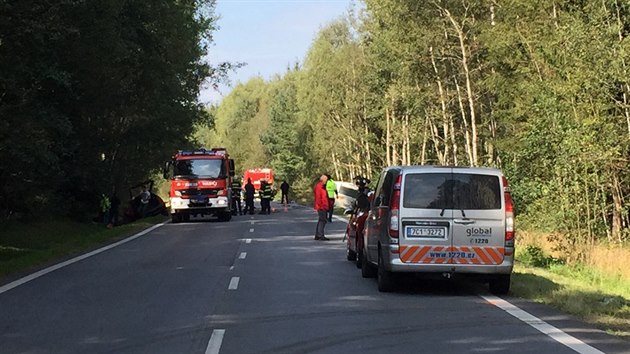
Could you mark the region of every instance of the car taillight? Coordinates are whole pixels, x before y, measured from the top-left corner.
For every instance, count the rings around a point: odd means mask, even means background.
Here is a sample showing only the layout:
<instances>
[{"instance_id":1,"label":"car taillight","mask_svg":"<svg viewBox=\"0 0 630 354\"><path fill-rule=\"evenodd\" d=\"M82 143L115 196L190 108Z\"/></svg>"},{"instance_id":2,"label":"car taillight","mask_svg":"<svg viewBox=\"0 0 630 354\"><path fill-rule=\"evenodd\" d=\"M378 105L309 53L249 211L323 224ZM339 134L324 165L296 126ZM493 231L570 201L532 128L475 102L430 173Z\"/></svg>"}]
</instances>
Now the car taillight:
<instances>
[{"instance_id":1,"label":"car taillight","mask_svg":"<svg viewBox=\"0 0 630 354\"><path fill-rule=\"evenodd\" d=\"M220 196L227 196L228 194L228 190L226 189L221 189L217 191L217 195Z\"/></svg>"},{"instance_id":2,"label":"car taillight","mask_svg":"<svg viewBox=\"0 0 630 354\"><path fill-rule=\"evenodd\" d=\"M398 175L394 184L392 197L390 201L390 213L389 232L389 236L393 238L399 238L399 219L400 199L401 193L402 175Z\"/></svg>"},{"instance_id":3,"label":"car taillight","mask_svg":"<svg viewBox=\"0 0 630 354\"><path fill-rule=\"evenodd\" d=\"M503 180L504 198L506 218L505 219L505 245L510 247L514 246L514 239L515 235L514 224L514 217L513 202L507 178L504 175L502 179Z\"/></svg>"}]
</instances>

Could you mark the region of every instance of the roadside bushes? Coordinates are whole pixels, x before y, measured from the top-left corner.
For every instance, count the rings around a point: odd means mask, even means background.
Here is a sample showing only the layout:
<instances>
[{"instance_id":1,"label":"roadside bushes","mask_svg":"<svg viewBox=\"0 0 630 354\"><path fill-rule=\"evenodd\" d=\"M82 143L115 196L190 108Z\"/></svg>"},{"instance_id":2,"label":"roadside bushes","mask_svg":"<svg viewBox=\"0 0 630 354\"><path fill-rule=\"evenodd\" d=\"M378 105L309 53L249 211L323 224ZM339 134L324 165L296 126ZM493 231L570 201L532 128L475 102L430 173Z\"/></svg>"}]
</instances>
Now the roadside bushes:
<instances>
[{"instance_id":1,"label":"roadside bushes","mask_svg":"<svg viewBox=\"0 0 630 354\"><path fill-rule=\"evenodd\" d=\"M552 265L559 264L564 264L564 261L562 259L553 257L553 256L545 254L545 251L541 247L534 245L527 245L523 251L518 258L518 260L529 266L547 268Z\"/></svg>"}]
</instances>

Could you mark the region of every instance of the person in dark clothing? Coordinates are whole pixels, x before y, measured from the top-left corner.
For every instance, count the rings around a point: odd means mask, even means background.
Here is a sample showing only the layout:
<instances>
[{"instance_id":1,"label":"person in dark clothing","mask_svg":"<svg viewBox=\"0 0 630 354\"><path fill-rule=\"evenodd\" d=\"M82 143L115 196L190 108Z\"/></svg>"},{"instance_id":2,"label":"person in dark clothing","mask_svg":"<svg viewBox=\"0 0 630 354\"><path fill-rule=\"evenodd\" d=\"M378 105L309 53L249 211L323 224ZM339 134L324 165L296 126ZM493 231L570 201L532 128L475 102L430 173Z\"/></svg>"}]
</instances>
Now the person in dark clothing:
<instances>
[{"instance_id":1,"label":"person in dark clothing","mask_svg":"<svg viewBox=\"0 0 630 354\"><path fill-rule=\"evenodd\" d=\"M120 199L118 197L115 189L114 189L109 197L110 206L109 213L109 219L107 225L108 228L112 228L113 226L117 225L118 221L119 207L121 203Z\"/></svg>"},{"instance_id":2,"label":"person in dark clothing","mask_svg":"<svg viewBox=\"0 0 630 354\"><path fill-rule=\"evenodd\" d=\"M231 185L232 195L232 215L237 215L238 211L238 215L242 215L241 204L241 183L238 179L234 178Z\"/></svg>"},{"instance_id":3,"label":"person in dark clothing","mask_svg":"<svg viewBox=\"0 0 630 354\"><path fill-rule=\"evenodd\" d=\"M243 212L243 214L247 214L248 213L251 215L255 214L254 213L254 202L255 190L254 186L251 181L251 179L248 179L247 183L244 187L245 193L245 208Z\"/></svg>"},{"instance_id":4,"label":"person in dark clothing","mask_svg":"<svg viewBox=\"0 0 630 354\"><path fill-rule=\"evenodd\" d=\"M266 182L268 181L262 181L261 183L261 187L259 193L260 193L261 205L261 210L260 214L269 214L271 213L271 209L270 204L272 196L272 192L271 185Z\"/></svg>"},{"instance_id":5,"label":"person in dark clothing","mask_svg":"<svg viewBox=\"0 0 630 354\"><path fill-rule=\"evenodd\" d=\"M283 203L286 205L285 206L289 204L288 193L290 187L286 180L283 180L283 181L280 187L281 191L281 203Z\"/></svg>"}]
</instances>

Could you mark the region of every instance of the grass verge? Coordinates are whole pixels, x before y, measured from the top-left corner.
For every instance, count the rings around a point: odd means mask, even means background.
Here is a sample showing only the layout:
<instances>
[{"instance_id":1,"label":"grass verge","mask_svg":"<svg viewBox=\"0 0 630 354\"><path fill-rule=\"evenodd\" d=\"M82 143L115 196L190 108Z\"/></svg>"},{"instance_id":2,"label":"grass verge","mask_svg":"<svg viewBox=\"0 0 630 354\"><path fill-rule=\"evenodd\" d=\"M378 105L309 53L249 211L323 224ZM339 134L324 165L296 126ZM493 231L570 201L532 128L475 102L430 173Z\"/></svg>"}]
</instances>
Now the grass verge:
<instances>
[{"instance_id":1,"label":"grass verge","mask_svg":"<svg viewBox=\"0 0 630 354\"><path fill-rule=\"evenodd\" d=\"M156 216L139 220L133 223L123 225L110 229L105 228L103 224L81 223L67 219L51 219L32 222L27 224L13 221L0 223L0 283L68 258L116 241L134 234L153 225L166 220L165 216Z\"/></svg>"},{"instance_id":2,"label":"grass verge","mask_svg":"<svg viewBox=\"0 0 630 354\"><path fill-rule=\"evenodd\" d=\"M511 291L512 295L549 305L595 325L599 328L609 333L620 337L626 340L630 340L630 283L619 275L608 275L590 268L557 264L552 264L546 267L535 267L521 262L517 262L513 275Z\"/></svg>"}]
</instances>

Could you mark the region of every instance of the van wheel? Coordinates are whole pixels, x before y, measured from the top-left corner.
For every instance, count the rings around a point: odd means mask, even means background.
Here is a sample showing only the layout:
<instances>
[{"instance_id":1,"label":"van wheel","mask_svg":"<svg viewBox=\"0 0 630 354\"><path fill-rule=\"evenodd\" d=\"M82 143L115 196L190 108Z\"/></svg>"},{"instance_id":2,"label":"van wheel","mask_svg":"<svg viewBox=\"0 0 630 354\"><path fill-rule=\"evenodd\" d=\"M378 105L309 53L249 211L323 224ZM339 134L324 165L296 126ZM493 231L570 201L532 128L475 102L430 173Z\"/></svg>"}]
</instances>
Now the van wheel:
<instances>
[{"instance_id":1,"label":"van wheel","mask_svg":"<svg viewBox=\"0 0 630 354\"><path fill-rule=\"evenodd\" d=\"M395 285L394 274L391 272L386 270L383 262L383 258L379 251L378 265L377 274L377 278L378 290L381 292L390 292L394 289Z\"/></svg>"},{"instance_id":2,"label":"van wheel","mask_svg":"<svg viewBox=\"0 0 630 354\"><path fill-rule=\"evenodd\" d=\"M510 284L510 275L500 275L489 281L489 288L492 293L496 295L504 295L509 292Z\"/></svg>"},{"instance_id":3,"label":"van wheel","mask_svg":"<svg viewBox=\"0 0 630 354\"><path fill-rule=\"evenodd\" d=\"M369 262L367 259L366 255L364 254L364 250L362 250L361 265L361 273L363 278L373 278L377 275L375 267L371 264Z\"/></svg>"},{"instance_id":4,"label":"van wheel","mask_svg":"<svg viewBox=\"0 0 630 354\"><path fill-rule=\"evenodd\" d=\"M356 261L355 263L357 268L361 269L362 267L363 257L363 253L361 248L359 248L357 252L357 256Z\"/></svg>"},{"instance_id":5,"label":"van wheel","mask_svg":"<svg viewBox=\"0 0 630 354\"><path fill-rule=\"evenodd\" d=\"M346 252L347 260L350 261L356 261L357 254L354 250L353 252L347 245Z\"/></svg>"}]
</instances>

